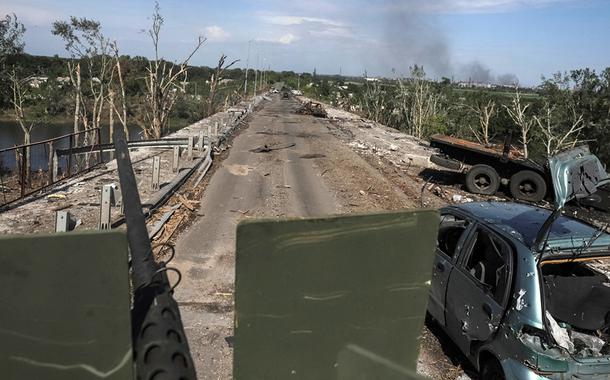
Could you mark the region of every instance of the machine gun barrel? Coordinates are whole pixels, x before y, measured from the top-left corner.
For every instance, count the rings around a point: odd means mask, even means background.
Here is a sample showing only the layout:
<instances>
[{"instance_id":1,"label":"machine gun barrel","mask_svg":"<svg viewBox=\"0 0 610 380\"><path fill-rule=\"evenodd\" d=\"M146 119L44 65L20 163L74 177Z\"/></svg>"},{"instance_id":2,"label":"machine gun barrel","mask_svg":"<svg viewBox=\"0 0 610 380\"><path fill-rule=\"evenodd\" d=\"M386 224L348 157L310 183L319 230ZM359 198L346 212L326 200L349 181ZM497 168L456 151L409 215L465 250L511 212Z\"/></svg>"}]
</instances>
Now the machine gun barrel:
<instances>
[{"instance_id":1,"label":"machine gun barrel","mask_svg":"<svg viewBox=\"0 0 610 380\"><path fill-rule=\"evenodd\" d=\"M123 201L125 218L131 258L134 298L131 316L132 324L132 339L137 378L144 379L161 378L196 379L196 373L183 327L177 302L173 298L173 290L169 283L165 264L160 265L155 261L144 217L140 198L127 144L125 133L122 128L116 128L114 132L115 151Z\"/></svg>"}]
</instances>

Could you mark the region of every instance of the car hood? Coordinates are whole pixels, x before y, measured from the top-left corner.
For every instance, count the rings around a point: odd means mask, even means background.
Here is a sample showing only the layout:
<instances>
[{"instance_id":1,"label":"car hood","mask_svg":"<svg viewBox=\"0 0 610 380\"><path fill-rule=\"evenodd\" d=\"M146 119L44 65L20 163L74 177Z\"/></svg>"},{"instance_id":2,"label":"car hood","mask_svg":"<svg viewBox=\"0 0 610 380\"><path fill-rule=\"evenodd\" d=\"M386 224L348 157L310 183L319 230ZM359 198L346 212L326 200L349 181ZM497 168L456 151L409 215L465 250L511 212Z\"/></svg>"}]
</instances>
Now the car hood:
<instances>
[{"instance_id":1,"label":"car hood","mask_svg":"<svg viewBox=\"0 0 610 380\"><path fill-rule=\"evenodd\" d=\"M586 197L596 192L597 188L602 185L608 183L609 176L600 160L593 154L589 150L588 146L582 146L561 153L549 158L549 167L555 195L555 209L562 209L566 203L573 199Z\"/></svg>"},{"instance_id":2,"label":"car hood","mask_svg":"<svg viewBox=\"0 0 610 380\"><path fill-rule=\"evenodd\" d=\"M534 246L535 252L541 252L552 247L545 245L553 224L561 215L561 212L566 203L574 199L587 197L596 192L598 187L607 184L610 180L609 176L599 158L590 152L588 146L582 146L557 154L549 159L549 169L554 191L554 202L555 210L548 218L539 231Z\"/></svg>"}]
</instances>

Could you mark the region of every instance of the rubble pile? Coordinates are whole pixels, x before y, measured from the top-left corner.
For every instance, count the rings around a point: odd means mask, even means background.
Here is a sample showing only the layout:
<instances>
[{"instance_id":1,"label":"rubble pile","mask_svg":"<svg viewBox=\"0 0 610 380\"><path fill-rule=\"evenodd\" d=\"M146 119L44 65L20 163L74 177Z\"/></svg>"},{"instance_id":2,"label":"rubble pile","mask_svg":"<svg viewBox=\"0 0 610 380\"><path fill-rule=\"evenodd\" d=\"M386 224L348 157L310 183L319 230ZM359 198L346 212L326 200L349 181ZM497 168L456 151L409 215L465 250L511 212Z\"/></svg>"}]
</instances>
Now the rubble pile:
<instances>
[{"instance_id":1,"label":"rubble pile","mask_svg":"<svg viewBox=\"0 0 610 380\"><path fill-rule=\"evenodd\" d=\"M296 113L304 115L311 115L317 117L323 118L327 118L328 116L327 112L324 108L321 103L314 102L310 100L306 102L298 109L297 109Z\"/></svg>"}]
</instances>

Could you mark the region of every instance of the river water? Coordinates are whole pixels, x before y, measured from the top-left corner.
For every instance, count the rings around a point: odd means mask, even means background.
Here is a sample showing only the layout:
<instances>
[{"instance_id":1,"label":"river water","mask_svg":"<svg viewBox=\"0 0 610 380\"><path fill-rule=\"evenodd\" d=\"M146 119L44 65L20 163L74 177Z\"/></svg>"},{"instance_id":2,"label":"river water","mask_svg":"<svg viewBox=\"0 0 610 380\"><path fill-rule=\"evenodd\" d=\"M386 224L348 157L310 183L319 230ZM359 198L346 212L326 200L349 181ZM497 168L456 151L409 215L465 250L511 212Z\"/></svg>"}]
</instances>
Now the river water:
<instances>
[{"instance_id":1,"label":"river water","mask_svg":"<svg viewBox=\"0 0 610 380\"><path fill-rule=\"evenodd\" d=\"M61 123L50 123L34 128L31 135L31 142L34 143L50 139L69 134L73 132L73 123L69 122ZM10 121L0 121L0 150L16 146L23 144L23 133L18 123ZM48 153L46 144L32 146L31 155L31 168L33 171L48 168ZM5 170L11 171L15 168L16 159L15 151L10 151L6 152L0 152L0 171ZM141 129L136 126L129 126L130 140L141 140ZM102 125L101 130L102 143L109 143L109 129L108 125ZM56 142L54 148L69 148L69 139L65 138ZM122 126L119 124L115 123L115 128Z\"/></svg>"},{"instance_id":2,"label":"river water","mask_svg":"<svg viewBox=\"0 0 610 380\"><path fill-rule=\"evenodd\" d=\"M50 123L34 128L32 132L31 139L32 143L39 141L46 140L72 133L73 131L73 122ZM23 144L23 133L18 123L13 121L0 121L0 149L7 148ZM141 129L136 126L129 126L130 140L140 140ZM102 125L102 143L109 142L109 129L108 125ZM117 123L115 123L115 128L122 126Z\"/></svg>"}]
</instances>

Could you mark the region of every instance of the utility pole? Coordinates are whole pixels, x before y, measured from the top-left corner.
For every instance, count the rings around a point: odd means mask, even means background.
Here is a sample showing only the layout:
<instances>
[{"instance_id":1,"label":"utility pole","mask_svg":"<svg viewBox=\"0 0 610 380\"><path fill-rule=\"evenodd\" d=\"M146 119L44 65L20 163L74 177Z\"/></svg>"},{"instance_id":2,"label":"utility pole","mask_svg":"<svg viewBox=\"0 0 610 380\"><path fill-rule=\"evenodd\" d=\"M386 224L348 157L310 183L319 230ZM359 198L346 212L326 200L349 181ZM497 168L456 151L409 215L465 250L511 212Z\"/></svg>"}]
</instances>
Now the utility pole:
<instances>
[{"instance_id":1,"label":"utility pole","mask_svg":"<svg viewBox=\"0 0 610 380\"><path fill-rule=\"evenodd\" d=\"M244 94L247 98L248 92L247 93L248 82L248 78L249 64L250 52L252 40L249 40L248 43L247 65L246 70L245 77Z\"/></svg>"},{"instance_id":2,"label":"utility pole","mask_svg":"<svg viewBox=\"0 0 610 380\"><path fill-rule=\"evenodd\" d=\"M300 90L300 78L301 74L299 72L297 82L297 90L301 91Z\"/></svg>"}]
</instances>

